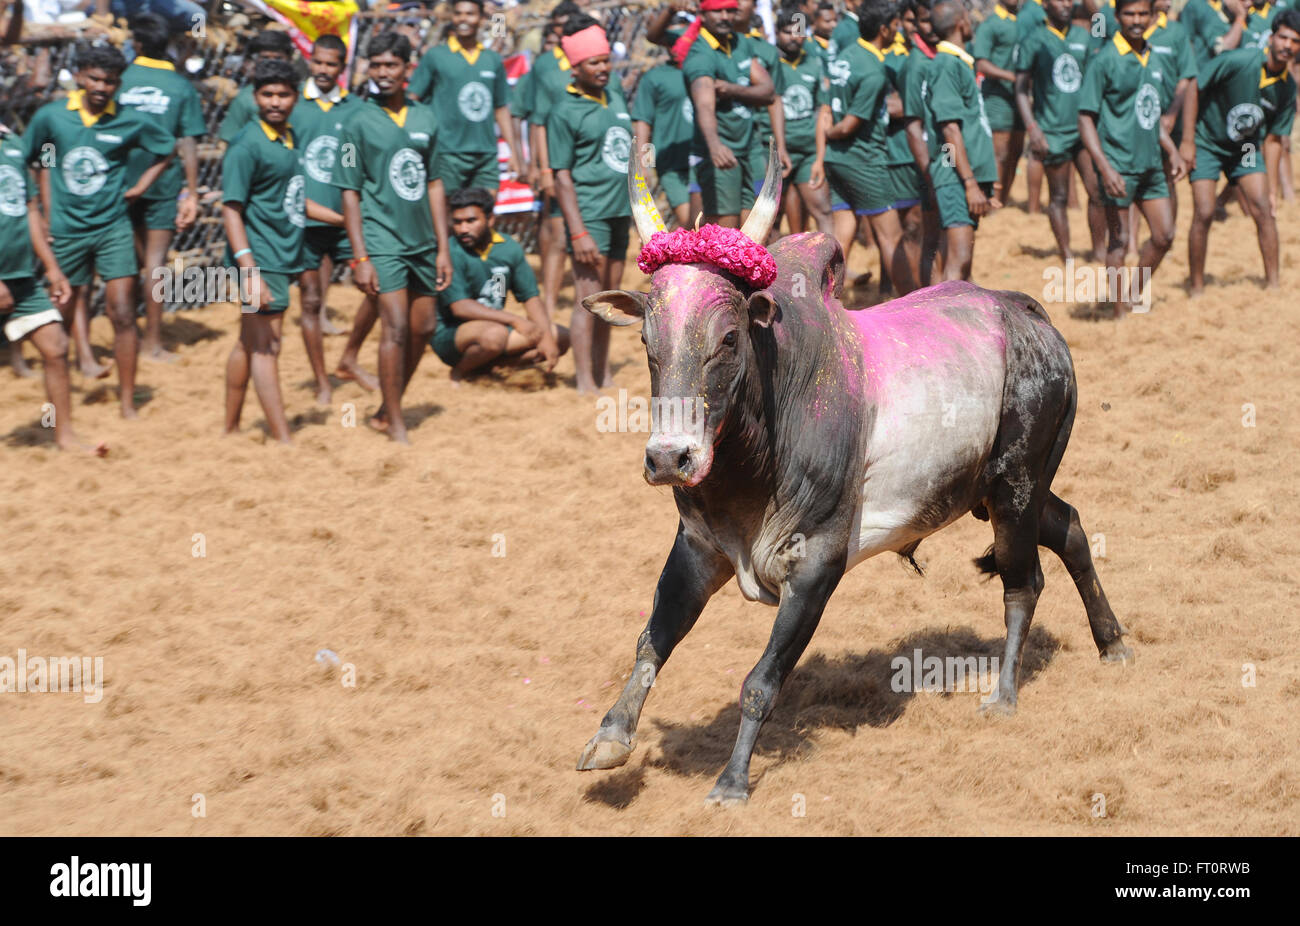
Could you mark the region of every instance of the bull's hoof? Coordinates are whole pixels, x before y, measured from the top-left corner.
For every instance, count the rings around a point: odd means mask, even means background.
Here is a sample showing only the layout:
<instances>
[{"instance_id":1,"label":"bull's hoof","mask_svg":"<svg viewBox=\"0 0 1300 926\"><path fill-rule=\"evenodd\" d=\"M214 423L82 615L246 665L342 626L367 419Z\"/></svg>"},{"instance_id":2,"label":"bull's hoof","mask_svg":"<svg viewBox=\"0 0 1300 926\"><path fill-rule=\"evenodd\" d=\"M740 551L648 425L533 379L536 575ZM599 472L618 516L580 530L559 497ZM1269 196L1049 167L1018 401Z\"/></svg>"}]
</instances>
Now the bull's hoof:
<instances>
[{"instance_id":1,"label":"bull's hoof","mask_svg":"<svg viewBox=\"0 0 1300 926\"><path fill-rule=\"evenodd\" d=\"M626 763L633 749L633 744L613 739L603 738L599 733L588 742L581 755L577 765L578 771L618 768Z\"/></svg>"},{"instance_id":2,"label":"bull's hoof","mask_svg":"<svg viewBox=\"0 0 1300 926\"><path fill-rule=\"evenodd\" d=\"M717 783L707 797L705 803L710 806L733 807L745 806L749 798L748 792L746 788Z\"/></svg>"},{"instance_id":3,"label":"bull's hoof","mask_svg":"<svg viewBox=\"0 0 1300 926\"><path fill-rule=\"evenodd\" d=\"M1104 663L1121 664L1127 665L1133 662L1135 658L1132 649L1120 639L1108 644L1099 654L1100 661Z\"/></svg>"},{"instance_id":4,"label":"bull's hoof","mask_svg":"<svg viewBox=\"0 0 1300 926\"><path fill-rule=\"evenodd\" d=\"M1001 716L1008 717L1012 716L1016 713L1017 707L1015 703L1002 699L994 699L980 702L979 713L985 716L994 717Z\"/></svg>"}]
</instances>

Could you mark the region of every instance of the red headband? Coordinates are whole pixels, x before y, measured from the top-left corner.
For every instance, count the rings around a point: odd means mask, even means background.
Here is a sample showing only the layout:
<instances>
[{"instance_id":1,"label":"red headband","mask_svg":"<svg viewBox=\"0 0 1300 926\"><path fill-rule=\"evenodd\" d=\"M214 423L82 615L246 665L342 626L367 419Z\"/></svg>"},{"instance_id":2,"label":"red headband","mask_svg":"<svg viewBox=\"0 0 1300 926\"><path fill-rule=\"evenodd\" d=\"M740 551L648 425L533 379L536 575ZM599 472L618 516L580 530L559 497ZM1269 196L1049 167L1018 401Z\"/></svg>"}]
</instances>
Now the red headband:
<instances>
[{"instance_id":1,"label":"red headband","mask_svg":"<svg viewBox=\"0 0 1300 926\"><path fill-rule=\"evenodd\" d=\"M702 11L717 11L729 9L738 9L738 4L737 0L701 0L698 8Z\"/></svg>"},{"instance_id":2,"label":"red headband","mask_svg":"<svg viewBox=\"0 0 1300 926\"><path fill-rule=\"evenodd\" d=\"M588 58L610 54L610 46L604 29L599 25L592 25L573 34L562 38L561 42L562 50L571 65L576 65Z\"/></svg>"}]
</instances>

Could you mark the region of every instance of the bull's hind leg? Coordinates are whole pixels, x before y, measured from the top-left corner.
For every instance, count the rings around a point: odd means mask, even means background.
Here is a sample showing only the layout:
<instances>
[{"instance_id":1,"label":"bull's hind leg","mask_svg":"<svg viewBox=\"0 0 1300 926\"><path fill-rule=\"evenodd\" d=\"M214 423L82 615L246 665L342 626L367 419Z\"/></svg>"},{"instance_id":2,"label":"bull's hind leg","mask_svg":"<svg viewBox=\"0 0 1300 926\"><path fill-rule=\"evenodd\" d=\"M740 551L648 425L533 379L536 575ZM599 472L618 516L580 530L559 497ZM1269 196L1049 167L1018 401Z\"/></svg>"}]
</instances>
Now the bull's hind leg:
<instances>
[{"instance_id":1,"label":"bull's hind leg","mask_svg":"<svg viewBox=\"0 0 1300 926\"><path fill-rule=\"evenodd\" d=\"M1103 662L1125 662L1132 659L1132 651L1124 642L1122 636L1124 632L1113 613L1096 573L1087 536L1082 527L1076 509L1050 492L1039 523L1040 543L1058 555L1075 583L1085 606L1091 631Z\"/></svg>"},{"instance_id":2,"label":"bull's hind leg","mask_svg":"<svg viewBox=\"0 0 1300 926\"><path fill-rule=\"evenodd\" d=\"M789 578L784 584L777 616L767 647L759 661L743 683L740 702L741 720L738 736L728 763L706 800L710 804L729 806L746 803L749 793L749 765L760 729L774 707L779 691L813 635L828 600L843 574L844 556L842 550L835 556L810 558L812 562L821 564Z\"/></svg>"},{"instance_id":3,"label":"bull's hind leg","mask_svg":"<svg viewBox=\"0 0 1300 926\"><path fill-rule=\"evenodd\" d=\"M981 704L981 712L1011 715L1016 710L1024 642L1027 638L1038 598L1044 584L1038 553L1038 505L1031 502L1028 506L1017 506L1009 499L995 499L991 516L994 528L993 561L1004 587L1004 613L1007 635L995 693ZM1002 491L1013 497L1014 491L1004 486Z\"/></svg>"},{"instance_id":4,"label":"bull's hind leg","mask_svg":"<svg viewBox=\"0 0 1300 926\"><path fill-rule=\"evenodd\" d=\"M690 631L709 599L734 574L730 562L717 551L687 534L679 522L677 536L657 586L651 617L638 640L633 671L619 698L603 719L597 733L584 748L577 765L578 770L610 769L624 765L633 749L635 732L646 698L658 672L678 642Z\"/></svg>"}]
</instances>

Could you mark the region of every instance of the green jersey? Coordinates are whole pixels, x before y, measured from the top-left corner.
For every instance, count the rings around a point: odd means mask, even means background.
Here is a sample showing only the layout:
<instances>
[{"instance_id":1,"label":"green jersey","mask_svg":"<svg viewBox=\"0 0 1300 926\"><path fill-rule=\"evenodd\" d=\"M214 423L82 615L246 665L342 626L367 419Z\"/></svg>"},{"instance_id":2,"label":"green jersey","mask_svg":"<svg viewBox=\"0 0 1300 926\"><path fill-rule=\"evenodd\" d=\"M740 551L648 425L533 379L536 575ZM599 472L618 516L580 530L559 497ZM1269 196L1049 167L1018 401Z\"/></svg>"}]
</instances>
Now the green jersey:
<instances>
[{"instance_id":1,"label":"green jersey","mask_svg":"<svg viewBox=\"0 0 1300 926\"><path fill-rule=\"evenodd\" d=\"M1195 133L1197 147L1227 157L1244 154L1262 157L1262 144L1265 136L1290 137L1295 113L1296 85L1287 68L1275 75L1266 70L1267 52L1252 47L1225 51L1210 61L1198 76L1199 110Z\"/></svg>"},{"instance_id":2,"label":"green jersey","mask_svg":"<svg viewBox=\"0 0 1300 926\"><path fill-rule=\"evenodd\" d=\"M890 119L887 126L886 147L888 162L891 166L899 166L914 163L914 158L907 141L906 127L906 115L901 118ZM900 102L904 94L904 73L907 62L911 55L907 45L896 42L886 50L885 64L890 80L891 89L899 94Z\"/></svg>"},{"instance_id":3,"label":"green jersey","mask_svg":"<svg viewBox=\"0 0 1300 926\"><path fill-rule=\"evenodd\" d=\"M294 129L295 142L300 148L304 171L306 198L337 212L342 212L341 190L333 184L333 172L338 159L339 137L344 124L363 107L363 102L340 87L331 92L332 99L306 95L314 92L315 83L307 81L292 112L290 121ZM309 219L308 226L321 226L326 224Z\"/></svg>"},{"instance_id":4,"label":"green jersey","mask_svg":"<svg viewBox=\"0 0 1300 926\"><path fill-rule=\"evenodd\" d=\"M706 29L702 28L686 57L682 70L688 90L696 79L706 77L747 86L750 81L750 69L754 56L753 41L734 32L727 43L717 39ZM749 107L733 99L716 103L717 134L720 142L739 157L747 158L754 134L753 129L754 115ZM695 153L707 157L707 147L703 134L697 131L694 140ZM766 144L765 138L760 142Z\"/></svg>"},{"instance_id":5,"label":"green jersey","mask_svg":"<svg viewBox=\"0 0 1300 926\"><path fill-rule=\"evenodd\" d=\"M755 57L768 72L774 83L775 98L781 98L784 92L783 74L778 66L780 54L777 48L767 41L760 29L754 29L745 37L749 39ZM766 105L754 110L753 126L756 140L765 146L772 133L770 114ZM749 74L743 74L744 78L741 83L749 84Z\"/></svg>"},{"instance_id":6,"label":"green jersey","mask_svg":"<svg viewBox=\"0 0 1300 926\"><path fill-rule=\"evenodd\" d=\"M904 63L901 76L902 80L901 94L905 122L919 118L923 135L927 141L927 148L933 149L934 127L932 123L928 104L930 67L933 59L932 54L927 54L920 46L915 44L920 39L914 39L914 47Z\"/></svg>"},{"instance_id":7,"label":"green jersey","mask_svg":"<svg viewBox=\"0 0 1300 926\"><path fill-rule=\"evenodd\" d=\"M199 96L188 79L178 74L172 62L138 56L123 73L116 100L119 105L131 107L158 123L175 138L203 136L206 130ZM184 187L184 176L179 157L175 158L141 197L150 200L175 199ZM134 184L156 158L145 149L136 149L128 159L127 184Z\"/></svg>"},{"instance_id":8,"label":"green jersey","mask_svg":"<svg viewBox=\"0 0 1300 926\"><path fill-rule=\"evenodd\" d=\"M993 11L975 31L972 52L974 58L987 60L996 67L1014 72L1016 68L1016 54L1019 37L1016 14L1011 13L999 3L994 6ZM986 97L998 97L1004 101L1014 110L1015 103L1014 82L999 79L984 75L980 92Z\"/></svg>"},{"instance_id":9,"label":"green jersey","mask_svg":"<svg viewBox=\"0 0 1300 926\"><path fill-rule=\"evenodd\" d=\"M1221 0L1189 0L1179 17L1191 37L1193 49L1199 68L1216 55L1215 45L1231 28L1232 21L1230 15L1223 7Z\"/></svg>"},{"instance_id":10,"label":"green jersey","mask_svg":"<svg viewBox=\"0 0 1300 926\"><path fill-rule=\"evenodd\" d=\"M218 139L229 144L245 125L260 119L259 109L253 97L253 85L249 83L241 87L227 109L218 132Z\"/></svg>"},{"instance_id":11,"label":"green jersey","mask_svg":"<svg viewBox=\"0 0 1300 926\"><path fill-rule=\"evenodd\" d=\"M939 156L945 142L941 131L945 122L959 122L966 154L975 180L980 183L996 181L998 175L992 142L992 133L984 110L983 97L976 83L973 57L960 47L942 40L936 48L936 55L930 65L928 105L935 134L930 145L932 154L931 173L934 187L963 182L958 175L955 158Z\"/></svg>"},{"instance_id":12,"label":"green jersey","mask_svg":"<svg viewBox=\"0 0 1300 926\"><path fill-rule=\"evenodd\" d=\"M631 120L617 80L611 80L601 97L589 96L571 84L564 96L554 107L547 125L547 137L550 163L553 170L567 169L571 172L581 216L585 219L601 219L631 215L627 175L632 149Z\"/></svg>"},{"instance_id":13,"label":"green jersey","mask_svg":"<svg viewBox=\"0 0 1300 926\"><path fill-rule=\"evenodd\" d=\"M333 173L333 185L360 192L364 244L368 255L391 256L422 253L438 247L428 194L439 137L439 127L432 109L409 100L399 113L393 113L371 98L341 127L340 154Z\"/></svg>"},{"instance_id":14,"label":"green jersey","mask_svg":"<svg viewBox=\"0 0 1300 926\"><path fill-rule=\"evenodd\" d=\"M439 126L440 141L445 151L458 154L494 153L498 150L494 113L508 104L508 85L501 55L480 45L466 50L453 34L447 41L434 47L422 57L408 85L408 96L432 107Z\"/></svg>"},{"instance_id":15,"label":"green jersey","mask_svg":"<svg viewBox=\"0 0 1300 926\"><path fill-rule=\"evenodd\" d=\"M892 87L885 63L885 53L862 38L842 50L829 66L829 97L833 123L852 115L863 121L852 137L827 141L825 157L827 163L854 163L866 160L882 166L885 162L885 141L889 120L886 99Z\"/></svg>"},{"instance_id":16,"label":"green jersey","mask_svg":"<svg viewBox=\"0 0 1300 926\"><path fill-rule=\"evenodd\" d=\"M1016 24L1018 39L1022 41L1026 36L1037 31L1038 27L1046 22L1046 15L1040 0L1023 0L1016 14Z\"/></svg>"},{"instance_id":17,"label":"green jersey","mask_svg":"<svg viewBox=\"0 0 1300 926\"><path fill-rule=\"evenodd\" d=\"M1045 21L1039 28L1026 35L1019 49L1017 71L1029 73L1034 119L1051 142L1054 152L1064 152L1079 140L1078 119L1079 94L1090 55L1092 36L1086 28L1072 24L1062 33Z\"/></svg>"},{"instance_id":18,"label":"green jersey","mask_svg":"<svg viewBox=\"0 0 1300 926\"><path fill-rule=\"evenodd\" d=\"M1119 27L1114 0L1102 0L1098 12L1094 14L1090 22L1089 30L1093 38L1093 48L1094 52L1104 46L1109 39L1119 32Z\"/></svg>"},{"instance_id":19,"label":"green jersey","mask_svg":"<svg viewBox=\"0 0 1300 926\"><path fill-rule=\"evenodd\" d=\"M1151 66L1159 71L1161 80L1161 102L1162 112L1168 113L1173 103L1178 82L1184 79L1196 79L1198 68L1194 52L1185 28L1177 21L1170 21L1162 12L1144 34L1155 57Z\"/></svg>"},{"instance_id":20,"label":"green jersey","mask_svg":"<svg viewBox=\"0 0 1300 926\"><path fill-rule=\"evenodd\" d=\"M1122 34L1116 33L1110 42L1101 48L1087 68L1079 100L1079 111L1095 115L1103 153L1114 169L1125 174L1137 174L1161 167L1160 128L1162 78L1159 74L1159 66L1152 64L1152 52L1149 46L1140 54L1132 48Z\"/></svg>"},{"instance_id":21,"label":"green jersey","mask_svg":"<svg viewBox=\"0 0 1300 926\"><path fill-rule=\"evenodd\" d=\"M528 102L531 92L531 86L535 71L531 68L519 78L511 89L509 106L512 117L522 120L527 121L528 117Z\"/></svg>"},{"instance_id":22,"label":"green jersey","mask_svg":"<svg viewBox=\"0 0 1300 926\"><path fill-rule=\"evenodd\" d=\"M521 246L509 235L493 231L487 248L481 252L466 249L457 237L450 246L453 265L452 283L438 297L438 311L443 323L454 326L462 322L451 311L452 303L470 298L491 309L504 310L507 292L522 304L539 295L537 280Z\"/></svg>"},{"instance_id":23,"label":"green jersey","mask_svg":"<svg viewBox=\"0 0 1300 926\"><path fill-rule=\"evenodd\" d=\"M787 151L792 154L813 155L816 149L816 121L820 107L828 104L824 62L819 52L810 51L806 42L797 59L792 62L783 56L778 64L784 89L781 94Z\"/></svg>"},{"instance_id":24,"label":"green jersey","mask_svg":"<svg viewBox=\"0 0 1300 926\"><path fill-rule=\"evenodd\" d=\"M278 132L260 118L256 122L245 126L234 138L224 156L222 166L222 201L242 204L244 223L252 256L260 269L281 273L296 273L303 269L302 241L305 224L305 189L300 154L291 127ZM228 245L228 262L234 264Z\"/></svg>"},{"instance_id":25,"label":"green jersey","mask_svg":"<svg viewBox=\"0 0 1300 926\"><path fill-rule=\"evenodd\" d=\"M847 49L854 45L861 36L860 29L860 21L858 15L850 10L846 9L842 17L833 30L826 49L828 60L832 60L838 57Z\"/></svg>"},{"instance_id":26,"label":"green jersey","mask_svg":"<svg viewBox=\"0 0 1300 926\"><path fill-rule=\"evenodd\" d=\"M28 220L28 203L35 195L35 185L30 183L22 140L18 135L6 133L0 136L0 280L20 279L34 276L34 254L31 243Z\"/></svg>"},{"instance_id":27,"label":"green jersey","mask_svg":"<svg viewBox=\"0 0 1300 926\"><path fill-rule=\"evenodd\" d=\"M638 84L630 112L632 120L645 123L651 127L657 169L661 171L688 169L694 133L694 109L680 69L667 62L644 73Z\"/></svg>"},{"instance_id":28,"label":"green jersey","mask_svg":"<svg viewBox=\"0 0 1300 926\"><path fill-rule=\"evenodd\" d=\"M1246 22L1238 48L1254 47L1266 51L1272 32L1274 20L1284 7L1266 3L1260 7L1252 7L1247 11Z\"/></svg>"},{"instance_id":29,"label":"green jersey","mask_svg":"<svg viewBox=\"0 0 1300 926\"><path fill-rule=\"evenodd\" d=\"M29 164L47 169L51 178L50 231L56 236L72 237L93 234L126 218L128 205L123 195L128 188L128 162L133 152L141 148L149 154L151 164L173 152L175 139L159 124L131 108L110 103L98 117L92 117L82 104L82 91L74 91L67 100L48 103L35 113L24 136L24 153Z\"/></svg>"},{"instance_id":30,"label":"green jersey","mask_svg":"<svg viewBox=\"0 0 1300 926\"><path fill-rule=\"evenodd\" d=\"M524 102L530 124L545 126L548 122L551 109L562 98L571 82L571 64L558 46L551 53L540 55L531 71L535 75L529 87L529 93Z\"/></svg>"}]
</instances>

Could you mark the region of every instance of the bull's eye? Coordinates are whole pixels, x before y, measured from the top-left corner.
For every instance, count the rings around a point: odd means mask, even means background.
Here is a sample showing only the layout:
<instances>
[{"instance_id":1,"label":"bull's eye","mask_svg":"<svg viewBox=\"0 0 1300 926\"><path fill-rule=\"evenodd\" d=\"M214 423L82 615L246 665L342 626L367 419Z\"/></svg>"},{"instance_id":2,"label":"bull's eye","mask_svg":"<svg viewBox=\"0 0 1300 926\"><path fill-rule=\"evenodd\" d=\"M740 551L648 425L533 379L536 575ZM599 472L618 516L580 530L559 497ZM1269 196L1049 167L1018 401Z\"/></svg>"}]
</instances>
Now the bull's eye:
<instances>
[{"instance_id":1,"label":"bull's eye","mask_svg":"<svg viewBox=\"0 0 1300 926\"><path fill-rule=\"evenodd\" d=\"M729 348L735 348L737 341L737 333L734 329L727 332L723 339L723 344Z\"/></svg>"}]
</instances>

